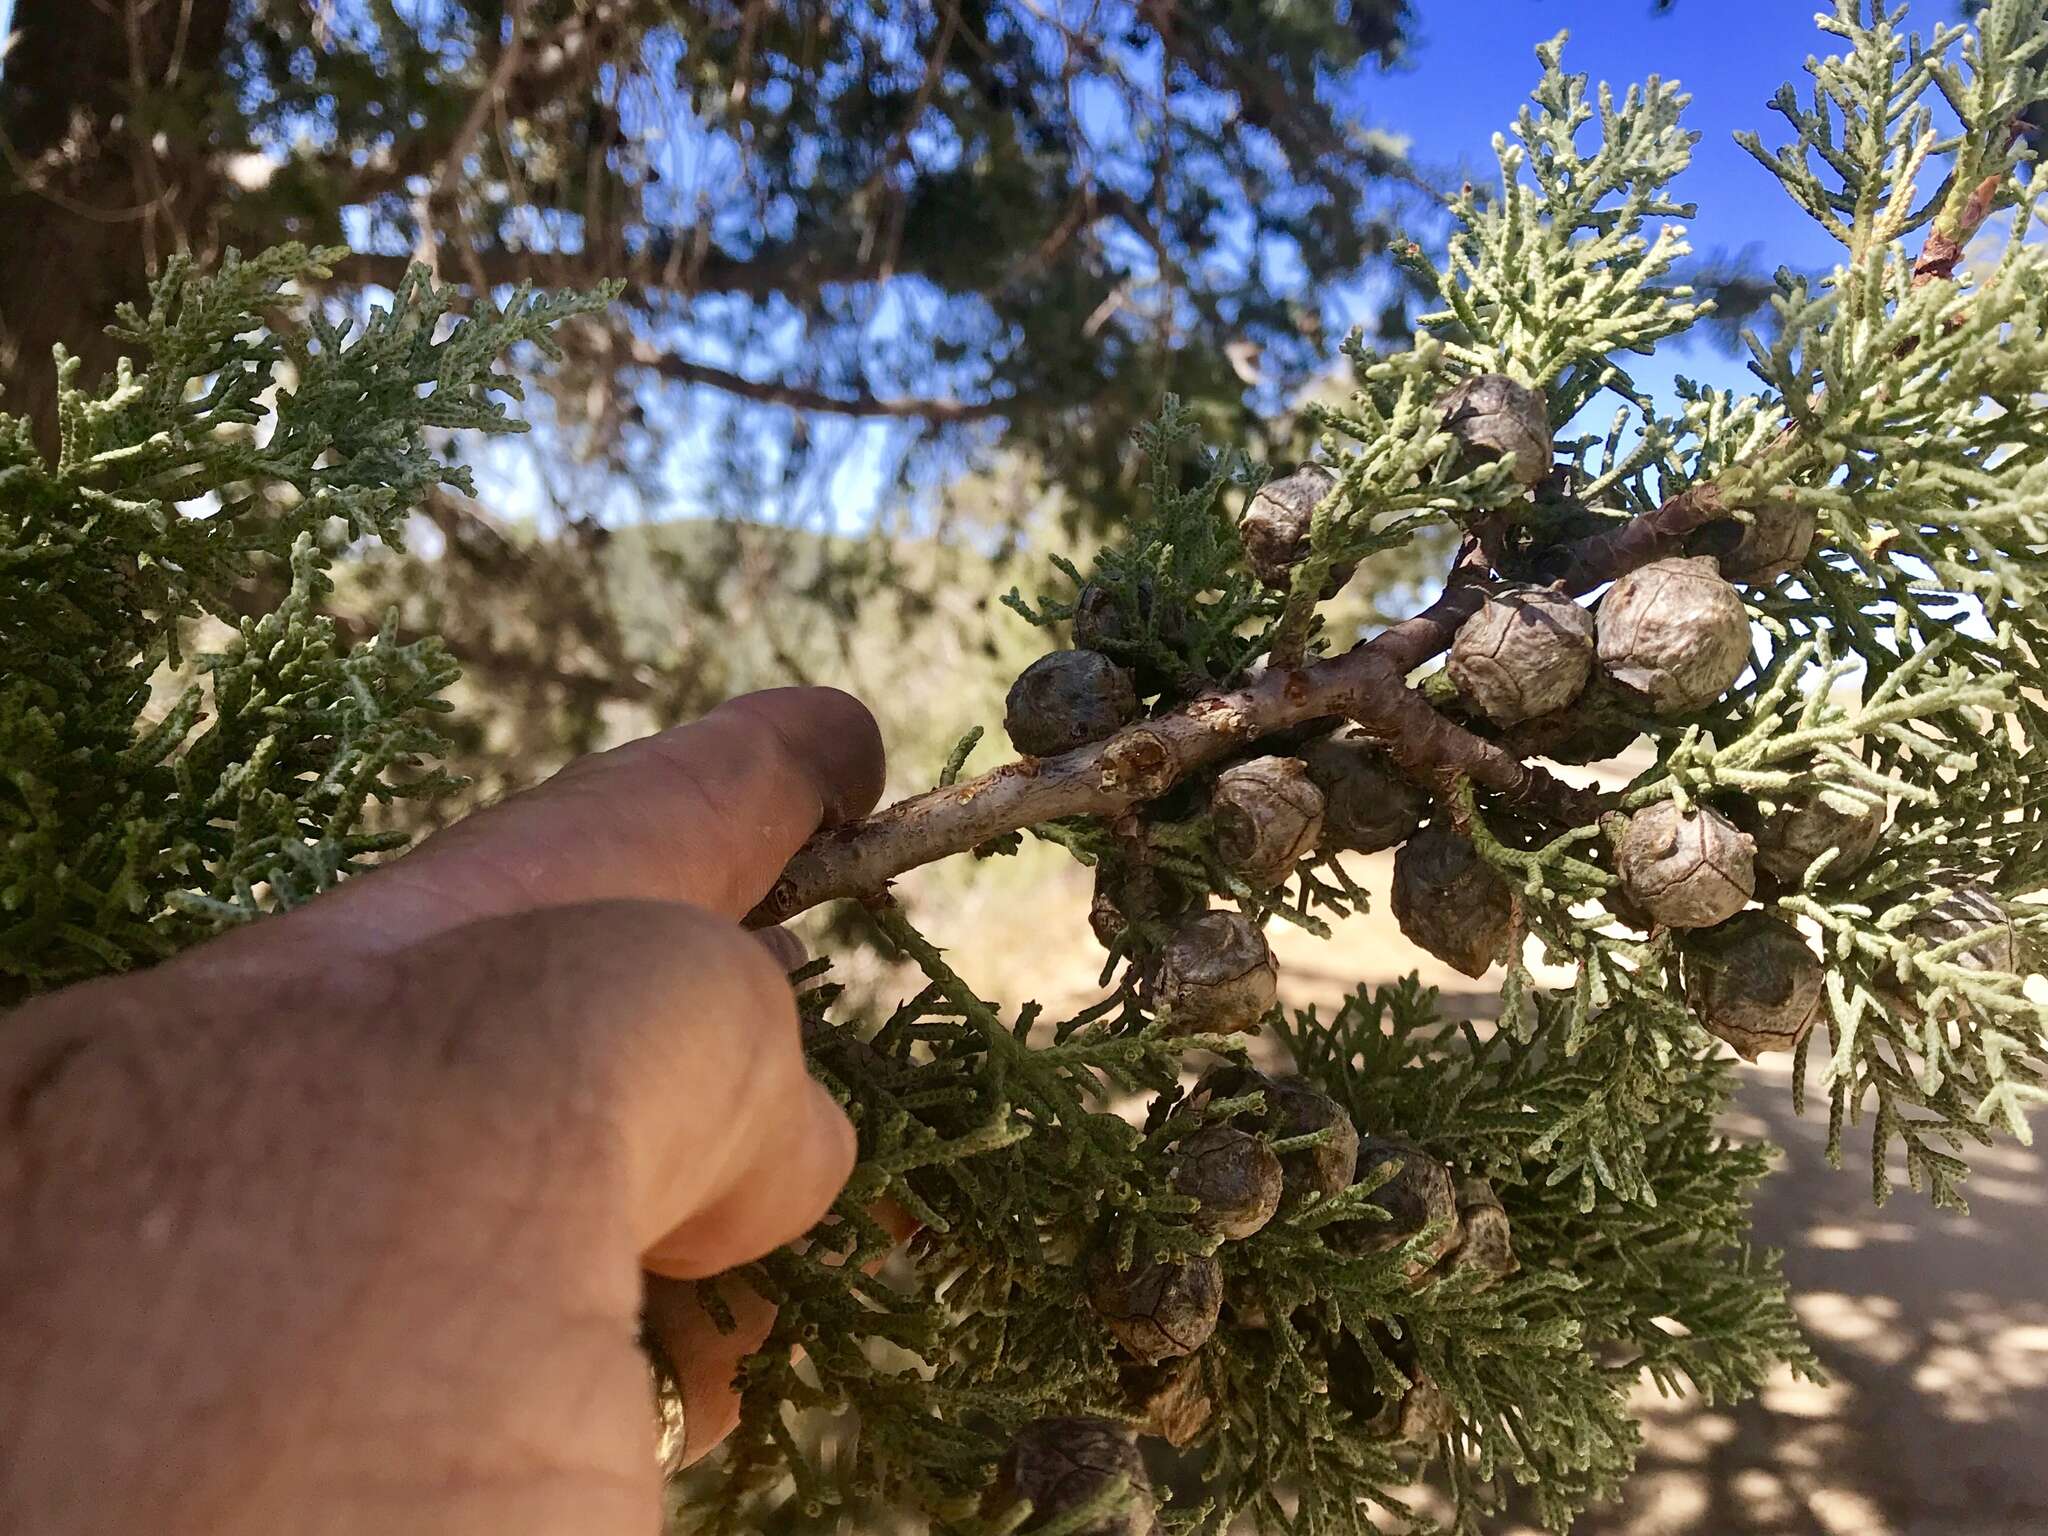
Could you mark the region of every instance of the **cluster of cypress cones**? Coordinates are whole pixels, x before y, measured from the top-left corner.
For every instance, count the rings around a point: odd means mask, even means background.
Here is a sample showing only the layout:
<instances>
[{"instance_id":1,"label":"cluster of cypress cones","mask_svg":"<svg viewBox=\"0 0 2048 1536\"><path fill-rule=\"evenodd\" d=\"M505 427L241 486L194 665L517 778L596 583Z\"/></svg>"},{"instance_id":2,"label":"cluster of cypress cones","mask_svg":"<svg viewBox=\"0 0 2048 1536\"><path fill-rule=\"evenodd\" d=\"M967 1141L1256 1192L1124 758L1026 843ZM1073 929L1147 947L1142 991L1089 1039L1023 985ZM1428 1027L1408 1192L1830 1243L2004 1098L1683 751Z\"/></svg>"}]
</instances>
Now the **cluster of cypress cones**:
<instances>
[{"instance_id":1,"label":"cluster of cypress cones","mask_svg":"<svg viewBox=\"0 0 2048 1536\"><path fill-rule=\"evenodd\" d=\"M1370 1215L1329 1224L1324 1240L1361 1259L1400 1251L1403 1278L1416 1287L1456 1274L1477 1287L1489 1285L1517 1269L1508 1217L1489 1183L1475 1174L1462 1177L1423 1148L1398 1137L1362 1135L1341 1104L1307 1082L1232 1064L1209 1070L1173 1112L1193 1128L1172 1146L1167 1175L1173 1190L1195 1202L1192 1226L1225 1244L1251 1238L1289 1204L1329 1198L1356 1184L1368 1185ZM1229 1294L1224 1266L1213 1253L1147 1260L1125 1267L1101 1249L1085 1265L1087 1301L1118 1350L1127 1421L1065 1416L1038 1420L1017 1433L987 1499L990 1514L1030 1499L1030 1530L1104 1499L1110 1506L1085 1528L1099 1536L1144 1536L1157 1527L1137 1437L1152 1434L1179 1448L1199 1438L1214 1416L1198 1357L1220 1326L1270 1327L1259 1301ZM1408 1374L1408 1388L1389 1400L1363 1357L1333 1375L1332 1390L1374 1435L1391 1440L1422 1442L1449 1430L1441 1393L1388 1336L1384 1346Z\"/></svg>"},{"instance_id":2,"label":"cluster of cypress cones","mask_svg":"<svg viewBox=\"0 0 2048 1536\"><path fill-rule=\"evenodd\" d=\"M1817 536L1815 514L1790 502L1768 502L1700 531L1687 552L1626 573L1589 607L1557 587L1497 583L1455 637L1445 665L1449 682L1473 721L1560 762L1616 756L1640 734L1631 718L1687 716L1721 701L1750 665L1750 623L1737 583L1768 584L1804 563ZM1887 826L1886 803L1827 787L1773 807L1659 801L1616 821L1610 843L1615 917L1641 930L1677 932L1687 1002L1700 1023L1747 1058L1796 1045L1823 1008L1823 966L1796 926L1753 904L1760 877L1784 885L1845 879L1872 858ZM1173 1188L1198 1202L1194 1224L1227 1243L1253 1235L1288 1201L1335 1194L1357 1180L1382 1180L1370 1198L1385 1219L1334 1224L1328 1235L1363 1256L1410 1245L1404 1262L1413 1283L1470 1268L1489 1282L1515 1267L1506 1215L1492 1190L1397 1137L1362 1136L1340 1105L1306 1083L1233 1066L1209 1072L1177 1112L1200 1122L1174 1149ZM1497 868L1394 766L1378 740L1348 724L1287 750L1230 763L1210 780L1205 815L1219 863L1251 890L1276 888L1310 857L1396 849L1392 906L1403 933L1424 950L1473 977L1506 958L1519 930L1514 892ZM1088 1267L1089 1301L1123 1353L1131 1422L1180 1446L1200 1434L1212 1413L1194 1357L1224 1318L1258 1327L1256 1308L1229 1299L1216 1257L1151 1260L1125 1270L1101 1254ZM1138 915L1165 922L1165 939L1141 963L1150 1004L1173 1033L1228 1034L1252 1028L1277 1002L1277 965L1258 925L1234 910L1160 911L1157 887L1130 870L1099 882L1093 924L1108 944ZM1107 588L1087 587L1075 608L1075 648L1040 657L1013 685L1005 722L1014 747L1032 757L1064 752L1110 737L1175 682L1145 660L1126 663L1134 616ZM1091 1529L1103 1536L1137 1536L1155 1524L1132 1429L1106 1420L1043 1419L1020 1432L991 1495L993 1508L1030 1498L1035 1526L1082 1505L1122 1478L1132 1493ZM1505 458L1517 483L1533 489L1552 472L1551 434L1541 394L1501 375L1477 375L1444 397L1444 424L1465 463ZM1239 519L1240 540L1256 577L1286 591L1309 550L1316 512L1340 490L1336 471L1310 463L1258 490ZM1919 924L1928 943L1984 935L1958 959L1984 969L2012 968L2013 929L1993 896L1964 886ZM1422 1439L1443 1430L1440 1396L1418 1372L1400 1402L1380 1402L1361 1361L1360 1408L1387 1437ZM1135 619L1170 646L1176 622L1140 591ZM1252 1097L1258 1109L1211 1119L1207 1105ZM1276 1155L1270 1143L1323 1133L1309 1150ZM1353 571L1331 568L1322 595L1334 593Z\"/></svg>"}]
</instances>

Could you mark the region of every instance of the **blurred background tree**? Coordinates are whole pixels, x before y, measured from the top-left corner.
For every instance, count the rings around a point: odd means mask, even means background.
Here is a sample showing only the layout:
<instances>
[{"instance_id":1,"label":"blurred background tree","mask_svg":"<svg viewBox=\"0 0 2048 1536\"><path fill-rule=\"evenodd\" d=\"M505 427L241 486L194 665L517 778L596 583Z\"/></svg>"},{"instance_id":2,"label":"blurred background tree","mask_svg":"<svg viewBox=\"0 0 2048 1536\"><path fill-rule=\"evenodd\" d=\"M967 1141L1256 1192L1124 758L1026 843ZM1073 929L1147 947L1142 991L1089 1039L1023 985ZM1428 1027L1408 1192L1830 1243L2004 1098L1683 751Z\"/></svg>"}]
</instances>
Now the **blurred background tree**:
<instances>
[{"instance_id":1,"label":"blurred background tree","mask_svg":"<svg viewBox=\"0 0 2048 1536\"><path fill-rule=\"evenodd\" d=\"M958 527L975 556L1001 555L1034 518L1110 527L1135 494L1127 436L1170 389L1256 460L1286 451L1294 395L1324 367L1395 224L1425 223L1436 201L1394 140L1366 128L1354 109L1359 79L1398 57L1412 22L1407 0L849 3L837 0L18 0L0 107L5 157L0 186L0 377L9 406L54 441L53 343L103 373L118 349L100 327L168 258L296 240L351 248L323 298L359 309L417 259L471 291L626 282L623 303L564 330L565 363L533 374L535 436L480 466L483 504L440 492L426 502L411 556L364 563L335 601L359 625L396 600L413 628L440 630L468 676L466 767L489 794L615 734L676 719L717 694L815 669L796 609L844 622L883 592L904 624L926 622L937 575L874 534ZM735 655L726 634L773 614L763 654ZM633 528L642 513L723 514L723 520Z\"/></svg>"}]
</instances>

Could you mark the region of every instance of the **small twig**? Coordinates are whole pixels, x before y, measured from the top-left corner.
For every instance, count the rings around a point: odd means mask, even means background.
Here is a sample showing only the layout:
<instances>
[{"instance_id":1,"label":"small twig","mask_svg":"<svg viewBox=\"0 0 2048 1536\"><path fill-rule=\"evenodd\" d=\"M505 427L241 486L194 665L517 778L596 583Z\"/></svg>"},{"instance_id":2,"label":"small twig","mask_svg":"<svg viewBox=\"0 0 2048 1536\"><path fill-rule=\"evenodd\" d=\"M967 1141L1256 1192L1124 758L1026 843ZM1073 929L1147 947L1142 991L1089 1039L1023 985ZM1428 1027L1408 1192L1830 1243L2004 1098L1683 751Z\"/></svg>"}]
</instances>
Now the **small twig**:
<instances>
[{"instance_id":1,"label":"small twig","mask_svg":"<svg viewBox=\"0 0 2048 1536\"><path fill-rule=\"evenodd\" d=\"M1719 486L1712 481L1694 486L1668 499L1654 511L1641 515L1613 529L1582 540L1570 547L1571 558L1561 577L1564 586L1576 596L1649 563L1681 552L1689 536L1706 524L1727 517L1734 509L1728 506Z\"/></svg>"},{"instance_id":2,"label":"small twig","mask_svg":"<svg viewBox=\"0 0 2048 1536\"><path fill-rule=\"evenodd\" d=\"M1462 777L1555 820L1585 820L1596 799L1444 719L1406 685L1408 673L1443 651L1483 599L1483 556L1474 540L1439 598L1428 608L1339 656L1294 669L1268 670L1237 689L1203 695L1165 714L1135 723L1102 742L1050 758L1017 760L967 782L906 799L863 820L819 833L787 866L777 886L747 919L754 926L779 922L828 900L876 892L907 871L1037 823L1087 815L1114 817L1156 798L1174 784L1250 742L1319 717L1350 717L1387 741L1404 771L1439 789ZM1724 513L1717 492L1703 485L1624 526L1574 544L1562 586L1576 595L1672 551L1689 531Z\"/></svg>"},{"instance_id":3,"label":"small twig","mask_svg":"<svg viewBox=\"0 0 2048 1536\"><path fill-rule=\"evenodd\" d=\"M1489 518L1466 537L1443 591L1429 607L1342 654L1304 667L1274 667L1234 691L1205 694L1157 718L1136 723L1107 740L1057 757L1014 761L972 781L904 800L858 823L823 831L798 852L769 896L748 917L750 926L774 924L831 899L879 892L897 875L1036 823L1084 815L1117 816L1157 797L1189 774L1220 760L1242 744L1333 715L1352 719L1383 741L1403 773L1442 796L1464 779L1550 820L1572 825L1590 821L1602 805L1597 792L1576 789L1439 715L1405 680L1416 669L1448 648L1462 624L1478 610L1499 551L1500 526ZM1710 480L1676 494L1652 511L1566 546L1555 586L1578 597L1647 564L1683 552L1690 535L1736 511L1719 484ZM1929 279L1954 277L1945 237L1932 232L1914 272ZM1996 178L1974 189L1957 219L1964 242L1991 210ZM1792 456L1800 440L1796 424L1789 424L1751 469Z\"/></svg>"}]
</instances>

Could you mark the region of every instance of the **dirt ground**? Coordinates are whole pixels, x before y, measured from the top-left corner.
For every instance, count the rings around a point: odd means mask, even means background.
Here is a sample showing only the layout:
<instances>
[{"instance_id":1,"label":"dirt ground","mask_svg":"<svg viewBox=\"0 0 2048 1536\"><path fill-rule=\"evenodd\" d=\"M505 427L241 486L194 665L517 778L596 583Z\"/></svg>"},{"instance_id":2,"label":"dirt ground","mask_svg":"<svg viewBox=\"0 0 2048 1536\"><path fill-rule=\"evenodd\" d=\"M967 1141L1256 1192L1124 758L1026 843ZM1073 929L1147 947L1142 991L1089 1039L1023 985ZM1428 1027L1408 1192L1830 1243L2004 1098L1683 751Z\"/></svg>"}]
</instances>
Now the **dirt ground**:
<instances>
[{"instance_id":1,"label":"dirt ground","mask_svg":"<svg viewBox=\"0 0 2048 1536\"><path fill-rule=\"evenodd\" d=\"M1937 1211L1903 1184L1881 1210L1872 1203L1866 1147L1851 1137L1843 1170L1827 1166L1825 1104L1794 1116L1789 1061L1769 1058L1746 1068L1729 1130L1783 1147L1784 1164L1761 1191L1757 1211L1758 1241L1782 1249L1801 1319L1831 1382L1817 1387L1782 1375L1753 1401L1731 1408L1662 1399L1645 1387L1646 1448L1625 1502L1582 1518L1576 1536L2048 1536L2048 1172L2041 1151L2004 1143L1974 1152L1968 1217ZM1325 1000L1383 959L1389 976L1422 962L1423 978L1442 986L1451 1011L1484 1016L1494 996L1411 949L1377 902L1375 913L1346 925L1332 945L1291 935L1279 946L1294 1001ZM1383 892L1390 860L1369 864L1369 885Z\"/></svg>"},{"instance_id":2,"label":"dirt ground","mask_svg":"<svg viewBox=\"0 0 2048 1536\"><path fill-rule=\"evenodd\" d=\"M1747 1068L1729 1130L1783 1147L1784 1163L1759 1196L1758 1241L1783 1249L1802 1321L1831 1381L1825 1387L1776 1378L1757 1399L1731 1408L1643 1395L1647 1442L1637 1475L1619 1506L1587 1513L1578 1536L2048 1536L2048 1174L2041 1151L2003 1142L1974 1153L1968 1217L1939 1212L1903 1185L1882 1210L1872 1205L1866 1148L1852 1131L1844 1170L1826 1166L1824 1103L1793 1116L1789 1063L1770 1059ZM925 915L961 970L1003 997L1037 996L1055 1007L1091 996L1093 949L1085 931L1086 879L1075 867L1048 861L1017 887ZM1284 927L1274 933L1286 1002L1330 1004L1359 981L1389 980L1414 968L1443 991L1447 1012L1485 1018L1494 1009L1494 991L1434 963L1398 934L1384 900L1392 859L1380 855L1356 869L1375 897L1371 914L1345 922L1329 943ZM983 943L989 934L1013 935L1028 889L1028 945Z\"/></svg>"}]
</instances>

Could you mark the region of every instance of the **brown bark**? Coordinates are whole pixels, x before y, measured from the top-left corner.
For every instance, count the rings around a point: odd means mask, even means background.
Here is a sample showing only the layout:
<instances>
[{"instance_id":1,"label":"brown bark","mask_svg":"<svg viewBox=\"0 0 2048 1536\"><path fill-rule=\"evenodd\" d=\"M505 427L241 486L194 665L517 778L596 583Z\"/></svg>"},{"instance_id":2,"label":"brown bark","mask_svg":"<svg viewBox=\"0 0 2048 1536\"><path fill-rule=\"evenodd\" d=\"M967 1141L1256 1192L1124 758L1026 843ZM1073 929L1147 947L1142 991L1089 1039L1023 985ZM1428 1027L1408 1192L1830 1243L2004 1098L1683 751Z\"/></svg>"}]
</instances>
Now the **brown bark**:
<instances>
[{"instance_id":1,"label":"brown bark","mask_svg":"<svg viewBox=\"0 0 2048 1536\"><path fill-rule=\"evenodd\" d=\"M158 151L143 130L142 97L163 93L197 104L222 87L218 70L233 0L146 4L138 0L19 0L13 19L16 35L0 94L0 132L6 136L0 170L0 376L6 409L32 419L40 448L53 454L56 443L54 345L61 344L78 357L88 380L110 370L120 348L104 331L118 303L144 299L151 257L171 254L204 220L214 197L214 174L204 144L171 144Z\"/></svg>"},{"instance_id":2,"label":"brown bark","mask_svg":"<svg viewBox=\"0 0 2048 1536\"><path fill-rule=\"evenodd\" d=\"M1952 221L1938 219L1935 228L1930 230L1913 270L1913 283L1916 288L1931 282L1952 280L1968 244L1995 206L1998 192L2007 179L2003 174L1983 178L1973 189Z\"/></svg>"},{"instance_id":3,"label":"brown bark","mask_svg":"<svg viewBox=\"0 0 2048 1536\"><path fill-rule=\"evenodd\" d=\"M1383 740L1406 774L1440 792L1462 778L1560 823L1581 824L1599 811L1599 796L1570 786L1441 716L1405 682L1412 670L1443 652L1483 599L1482 556L1470 540L1448 585L1430 607L1338 656L1308 665L1265 673L1234 690L1205 694L1161 716L1133 724L1105 741L1048 759L1020 759L969 781L911 797L858 822L822 831L789 863L776 887L748 918L753 926L779 922L831 899L878 894L896 875L1032 825L1083 815L1114 817L1155 799L1177 782L1251 742L1314 720L1340 715L1356 721ZM1576 596L1680 548L1687 534L1726 513L1717 490L1708 485L1695 488L1620 527L1573 544L1560 587Z\"/></svg>"}]
</instances>

